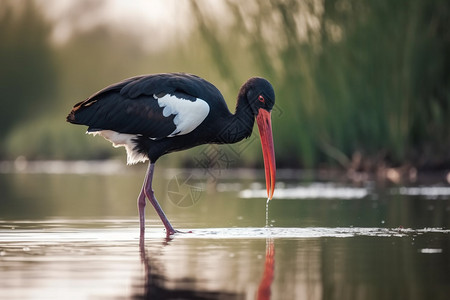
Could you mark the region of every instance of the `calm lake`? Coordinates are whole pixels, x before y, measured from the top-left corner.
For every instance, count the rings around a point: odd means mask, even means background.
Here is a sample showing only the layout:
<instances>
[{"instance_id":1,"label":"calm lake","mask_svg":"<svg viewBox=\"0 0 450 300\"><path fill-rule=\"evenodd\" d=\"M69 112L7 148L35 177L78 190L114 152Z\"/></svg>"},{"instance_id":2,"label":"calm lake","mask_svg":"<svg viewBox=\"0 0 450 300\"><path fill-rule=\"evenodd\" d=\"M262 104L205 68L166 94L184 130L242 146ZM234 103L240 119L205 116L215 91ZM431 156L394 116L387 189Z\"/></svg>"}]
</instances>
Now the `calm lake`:
<instances>
[{"instance_id":1,"label":"calm lake","mask_svg":"<svg viewBox=\"0 0 450 300\"><path fill-rule=\"evenodd\" d=\"M369 180L356 185L339 178L330 179L311 172L280 170L274 198L269 204L267 220L264 175L261 171L181 170L156 168L154 187L156 196L175 228L185 232L166 239L164 228L151 207L147 206L147 225L145 241L140 243L136 201L145 172L145 166L129 167L117 162L49 162L14 166L0 164L0 299L405 299L447 299L450 294L450 187L443 177L411 185L378 184Z\"/></svg>"}]
</instances>

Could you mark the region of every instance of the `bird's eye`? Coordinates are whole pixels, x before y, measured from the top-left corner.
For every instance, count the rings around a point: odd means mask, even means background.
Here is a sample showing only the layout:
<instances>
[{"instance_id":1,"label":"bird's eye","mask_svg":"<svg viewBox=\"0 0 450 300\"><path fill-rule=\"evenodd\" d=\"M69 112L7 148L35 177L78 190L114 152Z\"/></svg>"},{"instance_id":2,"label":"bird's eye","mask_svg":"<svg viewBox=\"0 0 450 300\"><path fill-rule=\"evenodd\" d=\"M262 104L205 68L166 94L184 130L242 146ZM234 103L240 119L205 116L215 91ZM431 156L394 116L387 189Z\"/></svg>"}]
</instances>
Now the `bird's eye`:
<instances>
[{"instance_id":1,"label":"bird's eye","mask_svg":"<svg viewBox=\"0 0 450 300\"><path fill-rule=\"evenodd\" d=\"M265 103L265 100L263 96L261 94L260 96L259 94L258 99L261 103Z\"/></svg>"}]
</instances>

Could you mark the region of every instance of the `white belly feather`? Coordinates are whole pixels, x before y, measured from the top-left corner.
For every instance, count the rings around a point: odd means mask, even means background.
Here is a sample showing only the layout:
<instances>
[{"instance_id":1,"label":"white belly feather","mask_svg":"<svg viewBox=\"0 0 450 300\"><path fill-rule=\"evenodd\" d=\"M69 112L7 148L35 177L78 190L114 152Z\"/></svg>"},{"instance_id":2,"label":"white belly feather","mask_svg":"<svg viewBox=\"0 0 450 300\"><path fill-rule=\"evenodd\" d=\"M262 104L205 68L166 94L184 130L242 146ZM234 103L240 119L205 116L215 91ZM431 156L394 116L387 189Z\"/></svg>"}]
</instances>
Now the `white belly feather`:
<instances>
[{"instance_id":1,"label":"white belly feather","mask_svg":"<svg viewBox=\"0 0 450 300\"><path fill-rule=\"evenodd\" d=\"M133 140L138 135L130 134L119 133L111 130L100 130L102 131L86 132L95 136L98 134L108 140L112 143L114 147L125 147L127 154L127 165L135 164L139 162L145 162L149 158L144 154L140 153L135 150L136 144Z\"/></svg>"}]
</instances>

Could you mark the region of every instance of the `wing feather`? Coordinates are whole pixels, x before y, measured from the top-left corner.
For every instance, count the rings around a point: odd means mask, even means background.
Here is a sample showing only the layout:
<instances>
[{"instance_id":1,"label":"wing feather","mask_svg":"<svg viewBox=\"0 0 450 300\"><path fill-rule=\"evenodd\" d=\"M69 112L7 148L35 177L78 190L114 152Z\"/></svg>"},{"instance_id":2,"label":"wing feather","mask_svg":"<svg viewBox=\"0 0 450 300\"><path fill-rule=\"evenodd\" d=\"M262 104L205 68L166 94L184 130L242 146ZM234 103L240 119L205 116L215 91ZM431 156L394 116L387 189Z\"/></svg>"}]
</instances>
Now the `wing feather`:
<instances>
[{"instance_id":1,"label":"wing feather","mask_svg":"<svg viewBox=\"0 0 450 300\"><path fill-rule=\"evenodd\" d=\"M84 101L76 104L68 116L67 121L76 124L88 125L90 131L103 130L111 130L121 133L143 135L155 139L173 136L180 134L186 134L195 129L206 117L209 112L209 107L203 99L222 102L226 106L222 96L212 84L194 75L177 73L173 74L162 74L133 77L107 87L96 93ZM186 105L181 103L163 104L157 100L168 94L176 97L171 101L198 101L197 106L191 105L200 109L192 110L192 113L186 112ZM182 127L179 119L182 114L192 121L187 126L185 120ZM169 106L172 114L164 116L163 111ZM207 99L212 95L219 95L219 99Z\"/></svg>"}]
</instances>

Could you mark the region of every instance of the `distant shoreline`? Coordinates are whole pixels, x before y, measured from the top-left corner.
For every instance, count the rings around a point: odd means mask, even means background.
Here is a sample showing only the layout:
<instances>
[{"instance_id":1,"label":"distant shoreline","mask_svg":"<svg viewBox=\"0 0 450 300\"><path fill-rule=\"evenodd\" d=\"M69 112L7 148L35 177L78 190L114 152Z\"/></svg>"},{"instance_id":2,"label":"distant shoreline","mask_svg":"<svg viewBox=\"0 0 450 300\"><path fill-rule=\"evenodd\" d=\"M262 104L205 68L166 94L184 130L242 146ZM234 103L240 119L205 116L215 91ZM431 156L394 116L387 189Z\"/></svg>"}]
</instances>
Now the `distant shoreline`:
<instances>
[{"instance_id":1,"label":"distant shoreline","mask_svg":"<svg viewBox=\"0 0 450 300\"><path fill-rule=\"evenodd\" d=\"M450 184L450 170L432 170L430 169L422 170L407 166L403 166L398 168L378 168L376 171L370 172L351 169L331 168L304 169L282 168L277 170L277 176L278 180L295 180L306 181L310 180L333 181L360 183L370 181L394 183L439 183ZM147 164L140 164L132 166L127 166L125 162L117 159L109 160L26 160L23 156L15 160L10 160L0 161L0 174L88 174L107 175L141 173L145 170ZM251 168L225 168L218 170L213 170L221 180L240 179L263 178L264 174L263 169ZM196 178L208 178L208 171L202 168L174 168L162 166L160 169L164 171L164 176L168 176L188 170Z\"/></svg>"}]
</instances>

